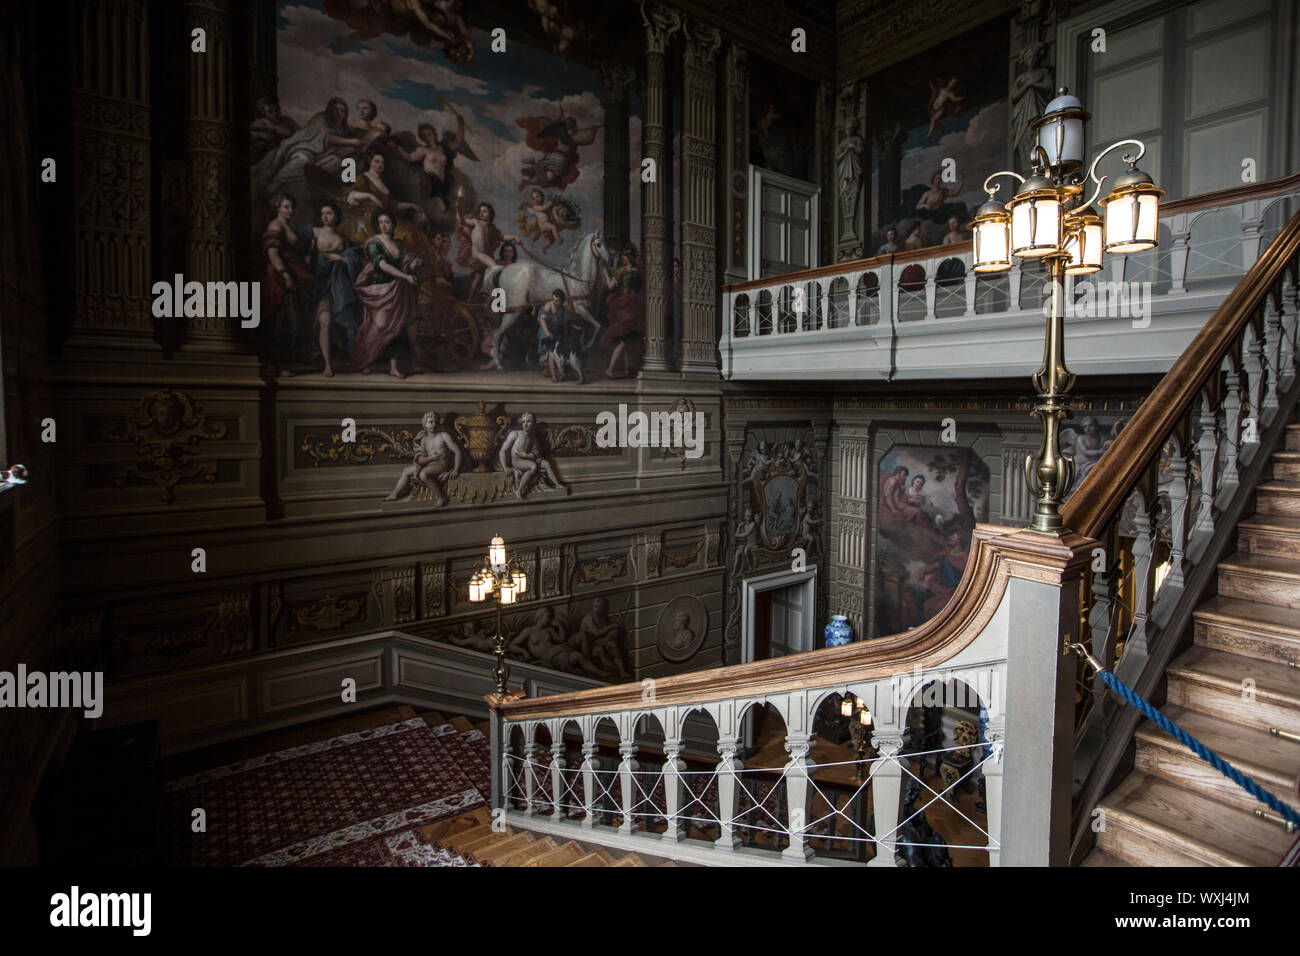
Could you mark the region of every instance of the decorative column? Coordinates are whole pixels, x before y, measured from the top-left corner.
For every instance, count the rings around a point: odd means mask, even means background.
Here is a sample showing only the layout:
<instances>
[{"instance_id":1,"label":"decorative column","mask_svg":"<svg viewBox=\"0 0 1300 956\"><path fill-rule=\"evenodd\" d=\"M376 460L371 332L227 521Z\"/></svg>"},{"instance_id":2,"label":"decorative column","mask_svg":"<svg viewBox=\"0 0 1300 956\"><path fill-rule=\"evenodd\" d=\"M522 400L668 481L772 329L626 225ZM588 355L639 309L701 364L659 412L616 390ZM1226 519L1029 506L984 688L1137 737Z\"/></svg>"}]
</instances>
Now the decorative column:
<instances>
[{"instance_id":1,"label":"decorative column","mask_svg":"<svg viewBox=\"0 0 1300 956\"><path fill-rule=\"evenodd\" d=\"M828 531L828 545L832 549L829 561L829 602L834 611L847 616L858 639L867 635L863 628L867 623L864 604L869 543L868 535L872 468L870 433L870 421L861 411L837 409L832 449L834 478L831 521Z\"/></svg>"},{"instance_id":2,"label":"decorative column","mask_svg":"<svg viewBox=\"0 0 1300 956\"><path fill-rule=\"evenodd\" d=\"M723 164L723 172L727 185L724 219L724 279L730 284L748 279L748 146L750 129L747 60L746 49L730 41L725 59L724 74L725 89L723 122L726 148Z\"/></svg>"},{"instance_id":3,"label":"decorative column","mask_svg":"<svg viewBox=\"0 0 1300 956\"><path fill-rule=\"evenodd\" d=\"M76 0L71 31L77 36L72 71L73 161L70 165L76 208L73 232L75 302L71 342L88 345L152 345L150 219L149 4L143 0Z\"/></svg>"},{"instance_id":4,"label":"decorative column","mask_svg":"<svg viewBox=\"0 0 1300 956\"><path fill-rule=\"evenodd\" d=\"M874 824L872 835L876 841L874 858L867 863L872 867L897 867L895 851L899 821L899 809L902 771L897 756L903 745L901 727L879 728L875 735L876 761L870 768L870 783Z\"/></svg>"},{"instance_id":5,"label":"decorative column","mask_svg":"<svg viewBox=\"0 0 1300 956\"><path fill-rule=\"evenodd\" d=\"M565 766L562 726L555 729L551 751L552 758L550 770L552 798L552 820L566 819L567 811L563 809L564 799L564 785L563 770Z\"/></svg>"},{"instance_id":6,"label":"decorative column","mask_svg":"<svg viewBox=\"0 0 1300 956\"><path fill-rule=\"evenodd\" d=\"M524 791L524 814L530 816L534 814L534 800L537 788L537 779L534 762L537 751L536 742L527 741L522 748Z\"/></svg>"},{"instance_id":7,"label":"decorative column","mask_svg":"<svg viewBox=\"0 0 1300 956\"><path fill-rule=\"evenodd\" d=\"M808 817L810 788L809 779L812 768L807 759L811 744L811 734L788 734L785 743L785 748L791 759L785 766L783 773L786 784L790 845L782 852L783 856L801 861L811 859L815 853L804 835L809 823Z\"/></svg>"},{"instance_id":8,"label":"decorative column","mask_svg":"<svg viewBox=\"0 0 1300 956\"><path fill-rule=\"evenodd\" d=\"M1000 866L1001 848L1003 790L1002 767L1002 752L1005 735L1005 729L1002 721L990 721L985 733L985 741L993 750L990 759L984 762L981 771L983 775L986 824L988 840L989 867Z\"/></svg>"},{"instance_id":9,"label":"decorative column","mask_svg":"<svg viewBox=\"0 0 1300 956\"><path fill-rule=\"evenodd\" d=\"M730 851L737 849L740 844L740 838L735 829L738 791L738 774L743 768L743 762L735 758L739 745L739 736L719 737L717 748L721 758L717 770L717 778L719 835L715 842L716 849Z\"/></svg>"},{"instance_id":10,"label":"decorative column","mask_svg":"<svg viewBox=\"0 0 1300 956\"><path fill-rule=\"evenodd\" d=\"M680 758L681 740L675 736L664 740L665 761L662 770L665 792L665 814L667 827L661 838L671 842L679 842L687 837L687 829L680 817L683 792L682 772L687 766Z\"/></svg>"},{"instance_id":11,"label":"decorative column","mask_svg":"<svg viewBox=\"0 0 1300 956\"><path fill-rule=\"evenodd\" d=\"M838 140L835 120L836 116L836 96L834 87L822 84L818 87L815 111L814 163L811 179L821 187L821 194L825 199L819 203L819 217L817 262L823 266L834 261L835 240L834 229L836 203L831 199L837 195L836 182L838 177L836 165Z\"/></svg>"},{"instance_id":12,"label":"decorative column","mask_svg":"<svg viewBox=\"0 0 1300 956\"><path fill-rule=\"evenodd\" d=\"M645 349L643 371L660 372L667 370L667 338L670 322L668 292L670 287L665 202L665 165L669 158L665 147L666 131L666 94L665 51L670 37L682 26L679 13L654 5L643 3L641 9L646 38L646 71L643 100L642 143L644 157L653 160L655 178L642 184L642 254L646 315Z\"/></svg>"},{"instance_id":13,"label":"decorative column","mask_svg":"<svg viewBox=\"0 0 1300 956\"><path fill-rule=\"evenodd\" d=\"M604 234L606 241L618 248L626 244L630 239L629 158L629 91L636 74L630 66L612 61L605 61L599 67L599 78L604 95L604 170L603 193Z\"/></svg>"},{"instance_id":14,"label":"decorative column","mask_svg":"<svg viewBox=\"0 0 1300 956\"><path fill-rule=\"evenodd\" d=\"M634 775L640 766L634 757L636 746L633 738L623 738L620 743L619 751L622 758L619 769L622 821L617 832L625 835L635 833L639 828L633 809L637 804L637 785Z\"/></svg>"},{"instance_id":15,"label":"decorative column","mask_svg":"<svg viewBox=\"0 0 1300 956\"><path fill-rule=\"evenodd\" d=\"M598 804L596 796L597 790L596 757L597 751L597 744L594 738L584 740L581 751L583 759L580 768L583 784L583 817L580 824L584 827L591 828L595 823Z\"/></svg>"},{"instance_id":16,"label":"decorative column","mask_svg":"<svg viewBox=\"0 0 1300 956\"><path fill-rule=\"evenodd\" d=\"M999 523L1014 526L1025 526L1029 522L1033 503L1024 473L1024 460L1038 449L1039 436L1022 422L1000 424L1002 466L1000 512Z\"/></svg>"},{"instance_id":17,"label":"decorative column","mask_svg":"<svg viewBox=\"0 0 1300 956\"><path fill-rule=\"evenodd\" d=\"M188 212L189 228L185 262L185 281L226 282L236 279L231 224L232 163L231 100L233 89L231 58L230 0L185 0L187 39L198 28L206 32L206 53L190 52L185 126L189 208ZM206 316L189 319L189 342L227 348L234 342L240 319L236 316Z\"/></svg>"},{"instance_id":18,"label":"decorative column","mask_svg":"<svg viewBox=\"0 0 1300 956\"><path fill-rule=\"evenodd\" d=\"M716 125L716 56L722 42L718 29L692 23L686 31L681 147L683 332L681 367L683 374L717 375L717 317L719 296L716 274L716 215L715 211L717 168Z\"/></svg>"}]
</instances>

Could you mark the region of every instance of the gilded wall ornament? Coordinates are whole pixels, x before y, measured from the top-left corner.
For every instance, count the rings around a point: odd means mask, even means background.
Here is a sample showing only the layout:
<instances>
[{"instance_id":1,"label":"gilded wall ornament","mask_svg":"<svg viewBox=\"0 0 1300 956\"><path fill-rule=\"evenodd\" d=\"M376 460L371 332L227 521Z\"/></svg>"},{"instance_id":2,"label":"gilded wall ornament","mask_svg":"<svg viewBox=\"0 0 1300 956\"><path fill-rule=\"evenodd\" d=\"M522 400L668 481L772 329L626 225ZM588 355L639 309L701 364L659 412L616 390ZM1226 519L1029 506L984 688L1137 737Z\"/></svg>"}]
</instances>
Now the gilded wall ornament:
<instances>
[{"instance_id":1,"label":"gilded wall ornament","mask_svg":"<svg viewBox=\"0 0 1300 956\"><path fill-rule=\"evenodd\" d=\"M293 608L290 632L311 632L316 633L343 628L350 624L365 621L367 615L366 600L365 596L348 597L332 597L321 598L308 604Z\"/></svg>"},{"instance_id":2,"label":"gilded wall ornament","mask_svg":"<svg viewBox=\"0 0 1300 956\"><path fill-rule=\"evenodd\" d=\"M226 426L221 422L209 424L198 403L188 393L173 391L170 387L143 395L136 403L136 414L106 423L101 430L105 439L117 442L132 442L136 445L140 460L134 464L114 466L114 482L122 488L132 479L154 483L160 488L162 501L166 504L174 503L176 485L183 479L200 475L208 482L216 482L216 460L200 460L197 456L204 441L219 440L226 436Z\"/></svg>"}]
</instances>

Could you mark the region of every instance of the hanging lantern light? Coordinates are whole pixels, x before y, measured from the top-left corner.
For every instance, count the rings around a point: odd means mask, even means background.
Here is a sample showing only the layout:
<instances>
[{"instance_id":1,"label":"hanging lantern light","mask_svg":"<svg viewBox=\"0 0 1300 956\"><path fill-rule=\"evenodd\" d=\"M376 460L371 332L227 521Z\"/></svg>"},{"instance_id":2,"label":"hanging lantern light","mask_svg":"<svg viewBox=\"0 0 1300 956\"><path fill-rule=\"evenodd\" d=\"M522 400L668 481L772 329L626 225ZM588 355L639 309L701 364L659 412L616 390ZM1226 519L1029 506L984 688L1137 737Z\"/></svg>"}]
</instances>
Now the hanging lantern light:
<instances>
[{"instance_id":1,"label":"hanging lantern light","mask_svg":"<svg viewBox=\"0 0 1300 956\"><path fill-rule=\"evenodd\" d=\"M1011 216L1011 251L1014 256L1022 258L1038 258L1059 253L1061 242L1061 197L1056 187L1049 179L1036 172L1026 179L1008 205Z\"/></svg>"},{"instance_id":2,"label":"hanging lantern light","mask_svg":"<svg viewBox=\"0 0 1300 956\"><path fill-rule=\"evenodd\" d=\"M1011 218L1005 205L995 200L990 196L989 200L980 206L975 217L969 225L973 236L973 272L996 272L1008 269L1012 266L1009 248L1009 229Z\"/></svg>"},{"instance_id":3,"label":"hanging lantern light","mask_svg":"<svg viewBox=\"0 0 1300 956\"><path fill-rule=\"evenodd\" d=\"M1137 168L1135 162L1130 162L1130 169L1119 177L1108 195L1100 201L1105 211L1105 251L1109 253L1130 254L1150 249L1158 245L1158 228L1159 200L1165 191L1155 186L1150 176Z\"/></svg>"},{"instance_id":4,"label":"hanging lantern light","mask_svg":"<svg viewBox=\"0 0 1300 956\"><path fill-rule=\"evenodd\" d=\"M1084 125L1091 115L1083 109L1081 101L1063 86L1058 91L1058 95L1045 106L1044 114L1032 123L1037 132L1037 144L1046 155L1047 166L1058 176L1076 171L1082 167L1084 161L1085 145Z\"/></svg>"},{"instance_id":5,"label":"hanging lantern light","mask_svg":"<svg viewBox=\"0 0 1300 956\"><path fill-rule=\"evenodd\" d=\"M1091 213L1076 213L1067 216L1064 223L1065 242L1064 249L1068 256L1065 271L1067 275L1079 275L1088 274L1098 271L1102 268L1102 242L1103 222L1101 217Z\"/></svg>"},{"instance_id":6,"label":"hanging lantern light","mask_svg":"<svg viewBox=\"0 0 1300 956\"><path fill-rule=\"evenodd\" d=\"M504 539L499 535L492 538L489 550L489 562L493 570L501 571L507 564L506 551Z\"/></svg>"}]
</instances>

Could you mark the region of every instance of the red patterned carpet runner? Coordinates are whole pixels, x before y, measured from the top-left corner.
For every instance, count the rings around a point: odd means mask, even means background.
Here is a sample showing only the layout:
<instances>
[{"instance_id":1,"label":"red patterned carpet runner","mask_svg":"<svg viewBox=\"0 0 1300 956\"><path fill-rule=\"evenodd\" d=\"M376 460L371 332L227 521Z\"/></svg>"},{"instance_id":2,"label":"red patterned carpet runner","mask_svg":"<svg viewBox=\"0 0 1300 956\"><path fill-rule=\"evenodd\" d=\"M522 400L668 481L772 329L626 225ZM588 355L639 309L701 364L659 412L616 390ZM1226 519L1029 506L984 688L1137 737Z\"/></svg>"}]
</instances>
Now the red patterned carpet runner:
<instances>
[{"instance_id":1,"label":"red patterned carpet runner","mask_svg":"<svg viewBox=\"0 0 1300 956\"><path fill-rule=\"evenodd\" d=\"M437 820L481 807L490 788L488 742L479 730L458 731L448 723L432 729L418 717L246 759L168 782L166 817L170 864L179 866L208 865L474 866L479 864L426 841L418 829ZM206 812L206 832L192 833L193 810L200 807Z\"/></svg>"}]
</instances>

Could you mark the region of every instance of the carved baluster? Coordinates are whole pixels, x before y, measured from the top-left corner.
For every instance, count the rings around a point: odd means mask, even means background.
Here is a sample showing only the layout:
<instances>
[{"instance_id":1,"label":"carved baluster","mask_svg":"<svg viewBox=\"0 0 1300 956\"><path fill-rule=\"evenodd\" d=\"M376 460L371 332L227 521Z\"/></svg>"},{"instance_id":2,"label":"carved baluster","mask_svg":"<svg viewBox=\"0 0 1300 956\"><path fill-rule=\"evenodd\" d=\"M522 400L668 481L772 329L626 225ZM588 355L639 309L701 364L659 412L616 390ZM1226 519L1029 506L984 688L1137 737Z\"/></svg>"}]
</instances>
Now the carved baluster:
<instances>
[{"instance_id":1,"label":"carved baluster","mask_svg":"<svg viewBox=\"0 0 1300 956\"><path fill-rule=\"evenodd\" d=\"M550 749L552 758L550 769L552 800L552 819L563 819L567 817L565 790L564 768L565 768L563 733L561 728L556 728L555 735Z\"/></svg>"},{"instance_id":2,"label":"carved baluster","mask_svg":"<svg viewBox=\"0 0 1300 956\"><path fill-rule=\"evenodd\" d=\"M1257 433L1262 424L1260 420L1260 412L1262 393L1262 346L1256 323L1252 320L1246 324L1243 336L1243 371L1246 376L1246 413L1243 428L1248 432ZM1238 453L1239 461L1243 464L1249 464L1259 447L1257 442L1244 442ZM1253 421L1253 428L1249 423Z\"/></svg>"},{"instance_id":3,"label":"carved baluster","mask_svg":"<svg viewBox=\"0 0 1300 956\"><path fill-rule=\"evenodd\" d=\"M717 779L719 835L715 843L716 849L730 851L738 847L741 841L735 829L735 825L739 788L738 774L743 768L743 762L735 757L739 746L739 738L735 736L719 738L717 749L721 758L717 770Z\"/></svg>"},{"instance_id":4,"label":"carved baluster","mask_svg":"<svg viewBox=\"0 0 1300 956\"><path fill-rule=\"evenodd\" d=\"M868 767L874 826L871 834L875 840L875 857L866 864L870 867L897 867L895 851L899 821L899 807L902 771L897 755L902 746L901 728L882 729L875 734L876 760Z\"/></svg>"},{"instance_id":5,"label":"carved baluster","mask_svg":"<svg viewBox=\"0 0 1300 956\"><path fill-rule=\"evenodd\" d=\"M1101 561L1095 561L1092 569L1091 604L1088 620L1091 637L1091 649L1096 658L1109 666L1113 664L1114 648L1118 637L1111 623L1114 616L1119 563L1115 524L1111 523L1100 540L1103 552ZM1093 704L1096 714L1103 714L1103 703L1106 697L1107 689L1100 676L1093 676Z\"/></svg>"},{"instance_id":6,"label":"carved baluster","mask_svg":"<svg viewBox=\"0 0 1300 956\"><path fill-rule=\"evenodd\" d=\"M662 770L662 775L665 791L665 817L668 825L662 836L665 841L677 842L686 838L686 828L681 819L684 786L681 774L687 765L680 759L681 738L666 738L664 742L665 760Z\"/></svg>"},{"instance_id":7,"label":"carved baluster","mask_svg":"<svg viewBox=\"0 0 1300 956\"><path fill-rule=\"evenodd\" d=\"M1145 489L1133 492L1138 501L1133 520L1135 532L1132 548L1133 564L1132 588L1133 602L1133 618L1125 648L1125 657L1132 654L1143 660L1148 656L1148 628L1152 605L1152 585L1157 534L1155 519L1158 507L1158 499L1154 492L1153 482L1147 481Z\"/></svg>"},{"instance_id":8,"label":"carved baluster","mask_svg":"<svg viewBox=\"0 0 1300 956\"><path fill-rule=\"evenodd\" d=\"M1272 421L1278 410L1279 404L1278 386L1280 374L1281 344L1282 329L1280 312L1277 301L1271 291L1265 296L1264 309L1264 345L1265 385L1260 428Z\"/></svg>"},{"instance_id":9,"label":"carved baluster","mask_svg":"<svg viewBox=\"0 0 1300 956\"><path fill-rule=\"evenodd\" d=\"M789 826L790 844L783 852L784 856L801 860L811 859L815 854L805 835L808 822L810 785L809 778L812 767L807 760L812 738L807 734L789 734L785 742L785 748L791 757L784 769L784 775L787 799L787 819Z\"/></svg>"},{"instance_id":10,"label":"carved baluster","mask_svg":"<svg viewBox=\"0 0 1300 956\"><path fill-rule=\"evenodd\" d=\"M639 763L633 756L636 750L634 740L623 740L620 744L619 751L622 758L619 769L622 821L618 829L620 834L633 834L639 829L633 809L637 804L637 783L634 775L639 768Z\"/></svg>"},{"instance_id":11,"label":"carved baluster","mask_svg":"<svg viewBox=\"0 0 1300 956\"><path fill-rule=\"evenodd\" d=\"M971 262L965 262L966 272L964 278L965 300L965 308L964 317L970 318L976 316L977 280L977 274L973 271Z\"/></svg>"},{"instance_id":12,"label":"carved baluster","mask_svg":"<svg viewBox=\"0 0 1300 956\"><path fill-rule=\"evenodd\" d=\"M1188 476L1187 435L1176 433L1170 440L1171 450L1168 473L1163 483L1168 496L1170 512L1170 538L1169 571L1161 587L1181 591L1185 584L1183 566L1187 542L1187 513L1190 490Z\"/></svg>"},{"instance_id":13,"label":"carved baluster","mask_svg":"<svg viewBox=\"0 0 1300 956\"><path fill-rule=\"evenodd\" d=\"M1170 265L1170 274L1171 286L1168 294L1175 295L1185 294L1186 290L1186 278L1190 246L1190 232L1184 231L1175 231L1172 237ZM1176 228L1185 229L1185 223Z\"/></svg>"},{"instance_id":14,"label":"carved baluster","mask_svg":"<svg viewBox=\"0 0 1300 956\"><path fill-rule=\"evenodd\" d=\"M1225 359L1224 368L1225 396L1223 402L1224 446L1225 455L1220 477L1220 487L1235 487L1239 482L1238 461L1240 437L1240 422L1242 407L1240 380L1236 356L1230 353Z\"/></svg>"},{"instance_id":15,"label":"carved baluster","mask_svg":"<svg viewBox=\"0 0 1300 956\"><path fill-rule=\"evenodd\" d=\"M583 759L580 765L583 786L582 807L583 816L580 824L585 827L594 827L598 803L596 795L598 791L596 768L597 743L592 739L583 741L581 750Z\"/></svg>"},{"instance_id":16,"label":"carved baluster","mask_svg":"<svg viewBox=\"0 0 1300 956\"><path fill-rule=\"evenodd\" d=\"M1023 281L1023 260L1017 259L1008 273L1008 288L1009 296L1008 311L1018 311L1021 307L1021 293Z\"/></svg>"},{"instance_id":17,"label":"carved baluster","mask_svg":"<svg viewBox=\"0 0 1300 956\"><path fill-rule=\"evenodd\" d=\"M1287 269L1283 275L1281 308L1283 335L1282 340L1281 371L1283 389L1289 389L1295 377L1298 352L1297 333L1297 286L1291 270Z\"/></svg>"},{"instance_id":18,"label":"carved baluster","mask_svg":"<svg viewBox=\"0 0 1300 956\"><path fill-rule=\"evenodd\" d=\"M928 321L936 318L937 281L937 263L930 263L931 268L927 270L925 290L926 308L925 317Z\"/></svg>"},{"instance_id":19,"label":"carved baluster","mask_svg":"<svg viewBox=\"0 0 1300 956\"><path fill-rule=\"evenodd\" d=\"M1201 410L1199 418L1201 432L1198 442L1201 472L1201 497L1195 525L1192 531L1193 535L1209 537L1214 532L1214 502L1218 484L1218 448L1219 444L1215 406L1209 387L1201 393Z\"/></svg>"},{"instance_id":20,"label":"carved baluster","mask_svg":"<svg viewBox=\"0 0 1300 956\"><path fill-rule=\"evenodd\" d=\"M537 751L536 742L530 741L525 743L523 749L524 811L525 815L533 815L535 810L534 805L537 783L534 761Z\"/></svg>"}]
</instances>

